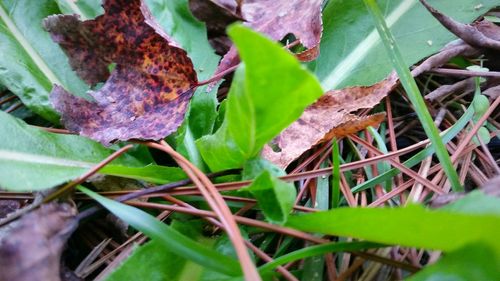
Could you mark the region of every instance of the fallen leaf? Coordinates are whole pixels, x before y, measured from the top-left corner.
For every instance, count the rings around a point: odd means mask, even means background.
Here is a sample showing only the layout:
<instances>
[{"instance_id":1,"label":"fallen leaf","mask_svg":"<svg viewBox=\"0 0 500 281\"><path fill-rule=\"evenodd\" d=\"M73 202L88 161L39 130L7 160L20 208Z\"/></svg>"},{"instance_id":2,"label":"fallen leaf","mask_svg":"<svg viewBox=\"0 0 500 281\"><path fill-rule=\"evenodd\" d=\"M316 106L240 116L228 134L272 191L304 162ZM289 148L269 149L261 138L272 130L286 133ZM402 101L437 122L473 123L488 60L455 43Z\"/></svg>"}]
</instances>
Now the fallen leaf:
<instances>
[{"instance_id":1,"label":"fallen leaf","mask_svg":"<svg viewBox=\"0 0 500 281\"><path fill-rule=\"evenodd\" d=\"M61 255L66 241L76 228L78 223L74 219L77 210L68 204L51 203L40 206L40 208L25 215L21 219L10 224L1 229L7 228L0 238L0 267L2 270L0 276L0 281L7 280L60 280L60 273Z\"/></svg>"},{"instance_id":2,"label":"fallen leaf","mask_svg":"<svg viewBox=\"0 0 500 281\"><path fill-rule=\"evenodd\" d=\"M307 108L299 119L282 132L278 137L273 140L273 144L278 146L278 151L274 151L269 145L265 146L262 153L263 157L281 167L284 168L310 148L320 143L330 140L335 137L341 137L358 132L369 126L375 126L384 120L385 114L376 114L362 117L349 113L364 108L371 108L380 102L398 83L398 76L393 72L389 77L382 81L371 86L361 86L329 91L322 96L318 101Z\"/></svg>"},{"instance_id":3,"label":"fallen leaf","mask_svg":"<svg viewBox=\"0 0 500 281\"><path fill-rule=\"evenodd\" d=\"M104 4L105 14L93 20L81 21L77 15L60 15L47 17L44 22L45 29L50 32L54 41L59 43L70 59L70 64L80 77L90 84L106 81L100 90L89 93L96 101L89 101L73 96L60 86L54 86L51 95L51 100L55 107L62 115L62 122L68 129L101 142L106 145L116 140L143 139L161 139L175 131L182 121L197 78L191 61L186 54L172 39L168 37L154 21L145 3L141 0L106 0ZM116 63L115 69L109 74L108 68L111 63Z\"/></svg>"},{"instance_id":4,"label":"fallen leaf","mask_svg":"<svg viewBox=\"0 0 500 281\"><path fill-rule=\"evenodd\" d=\"M265 34L276 40L281 40L288 34L293 34L307 50L305 52L297 54L298 58L305 61L314 60L319 54L319 50L318 46L321 39L322 30L321 6L323 1L319 0L311 0L307 1L297 0L247 0L242 2L241 11L241 15L244 20L246 25L257 31ZM227 13L237 16L236 5L236 1L220 0L191 0L191 2L212 2L216 4L211 6L212 9L223 9L226 11L216 13ZM233 46L223 58L216 73L220 73L238 64L239 60L236 50ZM211 26L225 24L222 21L212 19L208 22Z\"/></svg>"}]
</instances>

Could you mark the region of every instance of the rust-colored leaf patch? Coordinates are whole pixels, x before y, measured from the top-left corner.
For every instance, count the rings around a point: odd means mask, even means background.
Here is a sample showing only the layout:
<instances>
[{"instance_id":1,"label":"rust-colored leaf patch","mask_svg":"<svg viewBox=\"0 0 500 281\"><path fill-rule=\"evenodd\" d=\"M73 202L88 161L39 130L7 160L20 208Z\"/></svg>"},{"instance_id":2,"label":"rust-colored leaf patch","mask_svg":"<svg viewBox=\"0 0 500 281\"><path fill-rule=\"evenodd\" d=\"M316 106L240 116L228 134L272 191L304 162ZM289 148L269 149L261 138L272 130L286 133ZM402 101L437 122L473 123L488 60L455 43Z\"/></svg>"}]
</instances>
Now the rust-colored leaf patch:
<instances>
[{"instance_id":1,"label":"rust-colored leaf patch","mask_svg":"<svg viewBox=\"0 0 500 281\"><path fill-rule=\"evenodd\" d=\"M362 117L349 113L364 108L371 108L380 102L397 84L397 76L393 73L386 79L378 83L368 87L352 87L339 90L330 91L324 94L318 101L307 108L299 119L291 125L285 130L273 141L276 146L278 151L274 151L270 146L266 146L262 153L263 157L283 168L287 166L298 157L313 146L323 142L328 141L335 137L339 138L362 130L369 126L376 126L384 120L385 114L376 114Z\"/></svg>"},{"instance_id":2,"label":"rust-colored leaf patch","mask_svg":"<svg viewBox=\"0 0 500 281\"><path fill-rule=\"evenodd\" d=\"M90 84L106 81L100 90L89 93L96 101L88 101L70 94L60 86L55 86L51 94L51 100L55 107L62 115L62 122L68 129L106 144L116 140L143 139L161 139L175 131L182 121L197 78L191 61L184 50L177 46L161 29L154 21L148 9L142 0L107 0L103 3L105 14L93 20L82 21L75 15L61 15L48 17L44 22L44 26L51 34L54 41L59 43L70 59L70 64L80 77ZM110 74L108 68L111 63L116 63L115 69Z\"/></svg>"}]
</instances>

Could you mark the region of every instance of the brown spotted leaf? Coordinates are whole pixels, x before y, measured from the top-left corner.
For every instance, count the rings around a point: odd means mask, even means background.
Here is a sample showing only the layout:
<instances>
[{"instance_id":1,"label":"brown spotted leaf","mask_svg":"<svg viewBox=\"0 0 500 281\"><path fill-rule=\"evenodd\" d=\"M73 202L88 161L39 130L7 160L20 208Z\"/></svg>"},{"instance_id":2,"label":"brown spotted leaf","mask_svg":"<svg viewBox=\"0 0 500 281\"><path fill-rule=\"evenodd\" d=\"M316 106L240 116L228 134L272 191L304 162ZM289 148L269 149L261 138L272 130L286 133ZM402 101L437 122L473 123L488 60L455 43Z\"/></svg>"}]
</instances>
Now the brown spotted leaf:
<instances>
[{"instance_id":1,"label":"brown spotted leaf","mask_svg":"<svg viewBox=\"0 0 500 281\"><path fill-rule=\"evenodd\" d=\"M71 65L81 78L90 84L106 81L100 90L89 93L96 100L90 101L72 95L60 86L55 86L51 94L51 101L62 116L62 121L68 129L106 144L116 140L143 139L161 139L175 131L183 120L188 102L193 93L193 87L198 81L191 61L184 50L179 47L161 29L154 21L143 0L106 0L103 5L105 13L94 20L82 21L75 15L62 15L47 17L44 22L45 29L50 32L54 41L59 43L68 56ZM115 69L110 74L108 68L111 63L116 63Z\"/></svg>"},{"instance_id":2,"label":"brown spotted leaf","mask_svg":"<svg viewBox=\"0 0 500 281\"><path fill-rule=\"evenodd\" d=\"M245 24L255 30L265 34L275 40L281 40L288 34L293 34L307 50L303 53L297 55L300 60L307 61L314 60L319 54L319 43L322 35L321 0L246 0L242 1L241 12L241 17L245 20ZM239 59L234 45L223 58L217 71L218 74L239 63ZM226 9L226 13L237 14L236 7L236 1L223 0L191 0L191 2L213 2L218 5L211 5L212 8ZM208 23L215 25L213 18Z\"/></svg>"},{"instance_id":3,"label":"brown spotted leaf","mask_svg":"<svg viewBox=\"0 0 500 281\"><path fill-rule=\"evenodd\" d=\"M262 156L268 160L283 168L287 166L298 157L315 145L330 140L335 137L337 138L352 134L364 129L369 126L376 126L384 120L385 114L377 114L361 117L350 113L360 109L367 108L371 108L376 105L396 86L398 81L397 76L393 73L386 79L374 85L366 87L354 87L330 91L324 94L318 101L307 108L299 119L282 132L273 142L277 146L279 151L275 152L269 145L263 149Z\"/></svg>"}]
</instances>

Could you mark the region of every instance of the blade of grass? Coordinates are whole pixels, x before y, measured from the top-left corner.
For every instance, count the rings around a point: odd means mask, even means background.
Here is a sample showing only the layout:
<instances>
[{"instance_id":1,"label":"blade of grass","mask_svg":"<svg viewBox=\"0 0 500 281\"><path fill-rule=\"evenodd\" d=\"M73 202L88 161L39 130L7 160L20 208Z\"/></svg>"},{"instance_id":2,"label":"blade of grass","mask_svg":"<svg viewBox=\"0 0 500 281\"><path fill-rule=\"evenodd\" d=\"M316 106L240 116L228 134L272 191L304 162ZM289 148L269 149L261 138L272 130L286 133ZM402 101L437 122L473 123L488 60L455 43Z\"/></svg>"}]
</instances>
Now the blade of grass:
<instances>
[{"instance_id":1,"label":"blade of grass","mask_svg":"<svg viewBox=\"0 0 500 281\"><path fill-rule=\"evenodd\" d=\"M381 135L386 135L384 134L380 134L371 126L367 128L367 130L374 139L376 141L378 149L385 154L389 153L389 152ZM381 173L385 173L385 172L390 170L391 168L390 164L386 162L381 162L378 166L379 172ZM392 187L392 181L388 179L385 183L385 191L390 191Z\"/></svg>"},{"instance_id":2,"label":"blade of grass","mask_svg":"<svg viewBox=\"0 0 500 281\"><path fill-rule=\"evenodd\" d=\"M331 193L331 208L336 208L339 206L340 202L340 155L338 143L335 137L332 141L332 177L331 184L332 188Z\"/></svg>"},{"instance_id":3,"label":"blade of grass","mask_svg":"<svg viewBox=\"0 0 500 281\"><path fill-rule=\"evenodd\" d=\"M77 186L79 190L98 202L111 212L138 230L142 232L151 238L156 240L164 244L165 248L173 252L178 255L218 272L232 276L237 276L241 274L240 266L235 260L206 247L203 245L194 241L173 229L169 226L159 221L152 216L141 210L115 201L102 196L81 186Z\"/></svg>"},{"instance_id":4,"label":"blade of grass","mask_svg":"<svg viewBox=\"0 0 500 281\"><path fill-rule=\"evenodd\" d=\"M472 118L474 114L474 110L471 105L464 113L458 121L442 135L442 139L444 143L448 142L456 136L468 123ZM353 188L351 192L358 192L367 189L391 178L400 173L398 169L394 168ZM403 163L406 167L410 168L421 162L424 159L434 153L434 146L429 146L418 153Z\"/></svg>"},{"instance_id":5,"label":"blade of grass","mask_svg":"<svg viewBox=\"0 0 500 281\"><path fill-rule=\"evenodd\" d=\"M393 36L387 25L383 16L375 0L363 0L373 18L378 31L386 48L388 54L397 72L401 82L409 98L413 105L426 134L430 140L436 151L436 154L449 180L454 191L463 191L463 187L460 183L457 172L453 165L450 157L430 114L422 97L419 89L414 79L406 65Z\"/></svg>"},{"instance_id":6,"label":"blade of grass","mask_svg":"<svg viewBox=\"0 0 500 281\"><path fill-rule=\"evenodd\" d=\"M383 245L381 244L366 242L354 242L350 243L344 242L331 242L333 243L328 243L309 247L295 251L277 258L273 261L268 263L264 265L259 268L259 272L262 274L269 272L274 269L278 266L294 261L309 257L320 255L328 253L344 251L356 251L365 249L383 247Z\"/></svg>"}]
</instances>

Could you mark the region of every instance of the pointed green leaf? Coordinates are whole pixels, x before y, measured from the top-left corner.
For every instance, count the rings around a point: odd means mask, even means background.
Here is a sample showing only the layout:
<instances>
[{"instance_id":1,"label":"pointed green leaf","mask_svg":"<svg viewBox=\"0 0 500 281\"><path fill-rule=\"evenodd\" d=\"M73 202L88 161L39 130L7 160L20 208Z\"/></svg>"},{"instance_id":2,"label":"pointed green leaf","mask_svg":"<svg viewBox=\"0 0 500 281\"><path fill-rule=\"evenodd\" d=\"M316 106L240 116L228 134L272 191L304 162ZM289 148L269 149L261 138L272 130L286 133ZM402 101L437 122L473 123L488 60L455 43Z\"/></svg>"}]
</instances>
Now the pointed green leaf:
<instances>
[{"instance_id":1,"label":"pointed green leaf","mask_svg":"<svg viewBox=\"0 0 500 281\"><path fill-rule=\"evenodd\" d=\"M234 25L229 28L228 32L239 51L243 64L238 69L235 74L228 97L224 122L215 134L204 137L197 141L197 145L204 160L213 171L231 168L241 167L246 160L255 157L266 143L270 141L300 116L305 108L316 100L323 92L316 78L301 66L297 59L278 44L251 30L240 25Z\"/></svg>"}]
</instances>

